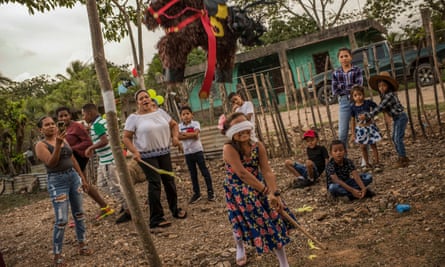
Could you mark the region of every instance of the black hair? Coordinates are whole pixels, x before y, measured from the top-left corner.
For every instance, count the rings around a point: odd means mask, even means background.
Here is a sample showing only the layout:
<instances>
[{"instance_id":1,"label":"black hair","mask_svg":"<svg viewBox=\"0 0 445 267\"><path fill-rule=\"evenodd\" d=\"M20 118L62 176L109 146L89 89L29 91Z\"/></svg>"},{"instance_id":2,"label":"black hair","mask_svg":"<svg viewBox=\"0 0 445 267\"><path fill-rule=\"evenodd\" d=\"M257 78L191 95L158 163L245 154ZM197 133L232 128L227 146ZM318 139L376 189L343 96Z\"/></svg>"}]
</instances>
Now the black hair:
<instances>
[{"instance_id":1,"label":"black hair","mask_svg":"<svg viewBox=\"0 0 445 267\"><path fill-rule=\"evenodd\" d=\"M350 98L352 103L353 101L353 92L356 91L360 91L363 95L363 96L365 95L364 88L364 87L359 85L356 85L352 86L352 87L350 91Z\"/></svg>"},{"instance_id":2,"label":"black hair","mask_svg":"<svg viewBox=\"0 0 445 267\"><path fill-rule=\"evenodd\" d=\"M341 51L345 51L349 53L348 54L352 56L352 52L350 48L344 47L340 48L339 47L337 54L337 59L339 56Z\"/></svg>"},{"instance_id":3,"label":"black hair","mask_svg":"<svg viewBox=\"0 0 445 267\"><path fill-rule=\"evenodd\" d=\"M62 106L58 108L55 110L55 116L58 116L58 113L62 111L67 111L71 116L72 114L72 113L69 108L65 106Z\"/></svg>"},{"instance_id":4,"label":"black hair","mask_svg":"<svg viewBox=\"0 0 445 267\"><path fill-rule=\"evenodd\" d=\"M37 126L38 128L42 128L43 126L43 120L47 118L52 118L53 120L55 119L50 116L46 115L45 115L41 117L40 117L37 122Z\"/></svg>"},{"instance_id":5,"label":"black hair","mask_svg":"<svg viewBox=\"0 0 445 267\"><path fill-rule=\"evenodd\" d=\"M137 98L140 93L144 92L148 93L147 90L143 89L139 89L141 90L136 91L134 95L135 100L137 101Z\"/></svg>"},{"instance_id":6,"label":"black hair","mask_svg":"<svg viewBox=\"0 0 445 267\"><path fill-rule=\"evenodd\" d=\"M228 96L228 100L230 101L233 97L239 95L239 93L235 92L231 92Z\"/></svg>"},{"instance_id":7,"label":"black hair","mask_svg":"<svg viewBox=\"0 0 445 267\"><path fill-rule=\"evenodd\" d=\"M180 114L182 114L182 111L187 110L191 112L189 113L193 113L192 109L188 106L182 106L180 109Z\"/></svg>"},{"instance_id":8,"label":"black hair","mask_svg":"<svg viewBox=\"0 0 445 267\"><path fill-rule=\"evenodd\" d=\"M330 145L329 151L332 151L332 147L335 145L337 145L341 144L346 151L346 146L343 141L339 140L333 140Z\"/></svg>"},{"instance_id":9,"label":"black hair","mask_svg":"<svg viewBox=\"0 0 445 267\"><path fill-rule=\"evenodd\" d=\"M379 80L377 81L377 85L382 82L386 84L388 88L387 92L395 92L396 90L396 89L391 82L388 81L384 79Z\"/></svg>"},{"instance_id":10,"label":"black hair","mask_svg":"<svg viewBox=\"0 0 445 267\"><path fill-rule=\"evenodd\" d=\"M85 104L82 108L82 110L89 112L94 111L98 111L97 106L93 103L89 103Z\"/></svg>"}]
</instances>

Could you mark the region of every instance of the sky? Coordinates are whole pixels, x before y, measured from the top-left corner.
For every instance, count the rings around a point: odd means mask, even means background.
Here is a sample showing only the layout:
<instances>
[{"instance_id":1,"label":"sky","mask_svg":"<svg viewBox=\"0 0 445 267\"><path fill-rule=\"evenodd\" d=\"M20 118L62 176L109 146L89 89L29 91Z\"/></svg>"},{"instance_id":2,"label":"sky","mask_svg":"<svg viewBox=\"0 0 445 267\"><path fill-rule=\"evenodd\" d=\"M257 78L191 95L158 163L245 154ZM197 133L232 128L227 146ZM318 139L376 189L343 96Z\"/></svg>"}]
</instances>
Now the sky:
<instances>
[{"instance_id":1,"label":"sky","mask_svg":"<svg viewBox=\"0 0 445 267\"><path fill-rule=\"evenodd\" d=\"M47 74L53 77L57 74L66 74L66 70L70 63L77 60L87 63L93 63L92 52L92 47L89 27L86 6L78 5L72 9L60 8L54 11L30 15L25 7L17 4L0 4L0 74L16 81L20 81L43 74ZM118 43L110 43L105 41L105 56L107 60L119 64L133 64L129 39L125 39ZM147 64L156 52L155 46L161 35L161 31L153 32L143 29L144 59Z\"/></svg>"},{"instance_id":2,"label":"sky","mask_svg":"<svg viewBox=\"0 0 445 267\"><path fill-rule=\"evenodd\" d=\"M79 60L87 64L93 63L91 42L86 7L80 4L72 9L59 8L53 11L30 15L25 7L18 4L0 4L0 74L16 81L22 81L43 74L47 74L53 77L58 74L66 74L66 70L72 61ZM124 39L119 43L105 42L105 56L107 60L119 65L124 64L132 64L131 47L128 39ZM143 29L144 56L145 64L150 63L153 56L157 51L155 47L159 39L163 35L162 31L153 32ZM358 6L364 5L365 0L351 0L348 4L347 10L357 9Z\"/></svg>"}]
</instances>

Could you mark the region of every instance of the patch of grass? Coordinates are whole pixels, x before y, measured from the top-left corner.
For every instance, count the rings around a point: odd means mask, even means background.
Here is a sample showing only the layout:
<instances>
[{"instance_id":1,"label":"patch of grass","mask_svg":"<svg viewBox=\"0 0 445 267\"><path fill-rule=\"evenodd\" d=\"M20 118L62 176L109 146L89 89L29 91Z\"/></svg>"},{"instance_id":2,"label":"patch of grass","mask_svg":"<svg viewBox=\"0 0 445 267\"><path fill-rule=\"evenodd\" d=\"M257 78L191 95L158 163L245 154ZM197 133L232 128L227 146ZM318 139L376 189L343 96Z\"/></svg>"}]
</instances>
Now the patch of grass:
<instances>
[{"instance_id":1,"label":"patch of grass","mask_svg":"<svg viewBox=\"0 0 445 267\"><path fill-rule=\"evenodd\" d=\"M37 201L47 198L49 198L48 193L49 192L43 191L38 191L40 192L25 194L16 194L0 195L0 215L3 214L7 213L12 209L17 208L28 205Z\"/></svg>"}]
</instances>

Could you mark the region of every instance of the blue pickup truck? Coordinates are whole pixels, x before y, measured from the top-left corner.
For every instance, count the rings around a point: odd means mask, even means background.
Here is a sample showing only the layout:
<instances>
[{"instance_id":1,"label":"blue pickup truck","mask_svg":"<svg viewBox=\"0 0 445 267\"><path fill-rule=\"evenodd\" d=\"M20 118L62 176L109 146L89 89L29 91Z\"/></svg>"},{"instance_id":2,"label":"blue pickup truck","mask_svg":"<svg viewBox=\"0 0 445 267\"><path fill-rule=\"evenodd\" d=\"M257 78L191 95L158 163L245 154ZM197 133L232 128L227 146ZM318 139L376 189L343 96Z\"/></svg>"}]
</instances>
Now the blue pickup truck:
<instances>
[{"instance_id":1,"label":"blue pickup truck","mask_svg":"<svg viewBox=\"0 0 445 267\"><path fill-rule=\"evenodd\" d=\"M434 81L433 69L430 63L429 59L431 48L422 48L420 51L413 49L405 51L405 66L403 66L402 54L393 54L394 69L396 77L399 81L403 79L403 70L405 69L407 78L410 80L418 79L420 86L425 86L432 85ZM359 67L364 71L363 61L364 53L367 55L369 73L371 76L377 74L377 70L391 72L390 51L390 47L388 41L381 41L352 50L353 59L352 64ZM327 72L319 73L314 76L312 81L308 85L309 92L315 93L318 98L320 103L325 104L327 103L332 104L336 103L336 99L332 94L331 85L332 69ZM439 63L439 68L445 68L445 44L437 44L436 51ZM326 86L327 95L325 95L325 81L324 83L325 74L327 79ZM419 54L419 60L416 69L416 62ZM364 79L366 84L366 79Z\"/></svg>"}]
</instances>

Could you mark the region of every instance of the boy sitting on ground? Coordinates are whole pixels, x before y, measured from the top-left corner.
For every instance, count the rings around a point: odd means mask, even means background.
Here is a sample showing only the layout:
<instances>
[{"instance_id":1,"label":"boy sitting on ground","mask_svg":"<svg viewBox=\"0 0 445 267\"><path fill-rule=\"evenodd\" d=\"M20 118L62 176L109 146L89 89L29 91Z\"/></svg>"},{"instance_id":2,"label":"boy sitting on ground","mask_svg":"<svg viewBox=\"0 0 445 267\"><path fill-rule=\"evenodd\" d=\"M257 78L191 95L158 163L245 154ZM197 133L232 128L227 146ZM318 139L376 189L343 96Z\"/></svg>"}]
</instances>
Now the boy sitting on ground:
<instances>
[{"instance_id":1,"label":"boy sitting on ground","mask_svg":"<svg viewBox=\"0 0 445 267\"><path fill-rule=\"evenodd\" d=\"M372 197L376 194L367 187L372 181L372 176L368 173L358 173L352 161L346 157L346 146L341 140L333 140L330 146L330 152L332 157L326 166L327 188L331 195L336 198L337 197L347 196L349 200L360 199L367 197Z\"/></svg>"},{"instance_id":2,"label":"boy sitting on ground","mask_svg":"<svg viewBox=\"0 0 445 267\"><path fill-rule=\"evenodd\" d=\"M295 162L288 160L285 161L285 167L296 177L292 185L295 188L303 188L311 185L315 183L318 177L322 174L329 159L329 155L327 149L323 146L318 144L318 134L312 130L308 130L303 134L303 139L306 143L306 153L308 158L304 164L297 161Z\"/></svg>"}]
</instances>

